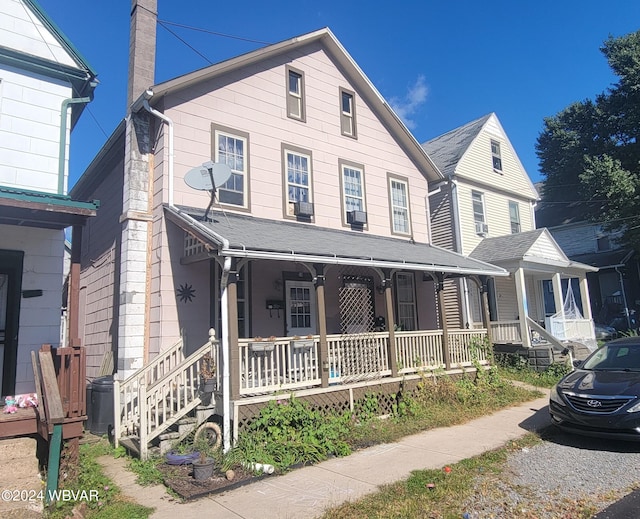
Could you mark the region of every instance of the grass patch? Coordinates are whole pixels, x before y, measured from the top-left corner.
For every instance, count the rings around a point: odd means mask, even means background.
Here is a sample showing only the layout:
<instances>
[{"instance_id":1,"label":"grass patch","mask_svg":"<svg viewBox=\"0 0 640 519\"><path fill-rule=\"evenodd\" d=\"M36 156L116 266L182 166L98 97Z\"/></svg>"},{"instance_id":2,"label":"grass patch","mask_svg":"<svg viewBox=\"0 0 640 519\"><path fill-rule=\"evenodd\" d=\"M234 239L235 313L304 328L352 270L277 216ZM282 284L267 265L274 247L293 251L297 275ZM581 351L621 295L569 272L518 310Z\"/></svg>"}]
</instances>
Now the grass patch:
<instances>
[{"instance_id":1,"label":"grass patch","mask_svg":"<svg viewBox=\"0 0 640 519\"><path fill-rule=\"evenodd\" d=\"M78 479L74 482L65 484L64 488L73 491L83 491L98 490L98 500L91 500L79 502L69 501L57 501L46 513L46 517L53 519L63 519L71 515L74 507L81 505L85 519L106 519L126 517L133 519L147 519L154 510L132 502L122 495L120 490L103 472L97 458L104 455L110 455L121 456L121 452L114 450L105 438L94 444L84 444L80 446Z\"/></svg>"},{"instance_id":2,"label":"grass patch","mask_svg":"<svg viewBox=\"0 0 640 519\"><path fill-rule=\"evenodd\" d=\"M429 518L458 519L464 515L463 503L473 495L476 478L488 474L500 474L510 452L541 442L537 436L530 434L520 439L513 441L503 448L485 453L449 466L450 470L425 470L413 471L408 479L385 486L378 492L353 503L347 503L326 512L321 519L353 519L367 517L406 518Z\"/></svg>"}]
</instances>

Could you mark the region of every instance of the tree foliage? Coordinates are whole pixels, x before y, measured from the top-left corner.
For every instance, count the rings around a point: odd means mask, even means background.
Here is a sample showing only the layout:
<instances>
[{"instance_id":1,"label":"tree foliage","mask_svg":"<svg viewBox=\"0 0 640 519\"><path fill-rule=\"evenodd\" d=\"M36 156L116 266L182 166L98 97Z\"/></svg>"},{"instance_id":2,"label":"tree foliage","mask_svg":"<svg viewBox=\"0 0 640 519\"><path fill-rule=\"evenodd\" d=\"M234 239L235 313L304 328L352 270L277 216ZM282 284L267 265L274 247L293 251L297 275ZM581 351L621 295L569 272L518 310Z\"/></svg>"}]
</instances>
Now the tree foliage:
<instances>
[{"instance_id":1,"label":"tree foliage","mask_svg":"<svg viewBox=\"0 0 640 519\"><path fill-rule=\"evenodd\" d=\"M594 98L574 103L554 116L545 119L543 129L537 140L536 149L545 183L544 191L545 199L551 202L574 201L578 200L592 202L584 205L586 218L601 222L609 230L623 229L622 243L640 251L640 94L640 30L622 37L609 37L600 49L619 81Z\"/></svg>"}]
</instances>

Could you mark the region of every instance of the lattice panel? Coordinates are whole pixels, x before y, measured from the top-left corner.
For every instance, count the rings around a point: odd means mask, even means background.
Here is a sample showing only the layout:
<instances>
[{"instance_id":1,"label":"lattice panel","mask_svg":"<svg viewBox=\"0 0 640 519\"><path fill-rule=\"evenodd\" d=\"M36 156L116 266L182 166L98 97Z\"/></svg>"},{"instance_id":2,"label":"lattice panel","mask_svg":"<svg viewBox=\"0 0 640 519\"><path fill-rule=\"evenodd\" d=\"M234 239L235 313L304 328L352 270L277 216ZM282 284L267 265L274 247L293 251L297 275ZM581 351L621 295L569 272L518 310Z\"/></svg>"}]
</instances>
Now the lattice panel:
<instances>
[{"instance_id":1,"label":"lattice panel","mask_svg":"<svg viewBox=\"0 0 640 519\"><path fill-rule=\"evenodd\" d=\"M203 253L206 251L204 244L200 241L188 233L185 232L184 243L184 256L187 257L194 256L198 254Z\"/></svg>"},{"instance_id":2,"label":"lattice panel","mask_svg":"<svg viewBox=\"0 0 640 519\"><path fill-rule=\"evenodd\" d=\"M341 273L342 285L339 289L339 297L340 319L342 338L341 343L339 372L344 382L352 382L380 378L383 365L381 357L380 346L373 338L375 323L373 288L373 278L364 274L361 269L345 268Z\"/></svg>"}]
</instances>

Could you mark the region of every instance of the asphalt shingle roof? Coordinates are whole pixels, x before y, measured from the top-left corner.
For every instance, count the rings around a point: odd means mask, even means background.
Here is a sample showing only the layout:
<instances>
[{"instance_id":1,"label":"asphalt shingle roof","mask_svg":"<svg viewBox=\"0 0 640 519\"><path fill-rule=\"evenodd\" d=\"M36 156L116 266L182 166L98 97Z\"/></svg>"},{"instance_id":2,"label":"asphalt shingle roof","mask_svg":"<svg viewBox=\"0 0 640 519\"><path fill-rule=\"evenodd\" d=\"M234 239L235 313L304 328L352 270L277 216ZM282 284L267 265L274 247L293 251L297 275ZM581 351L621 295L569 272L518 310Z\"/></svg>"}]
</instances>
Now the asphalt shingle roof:
<instances>
[{"instance_id":1,"label":"asphalt shingle roof","mask_svg":"<svg viewBox=\"0 0 640 519\"><path fill-rule=\"evenodd\" d=\"M522 259L535 243L540 236L544 231L544 229L537 229L530 231L483 239L473 251L470 255L472 258L491 263L516 259Z\"/></svg>"},{"instance_id":2,"label":"asphalt shingle roof","mask_svg":"<svg viewBox=\"0 0 640 519\"><path fill-rule=\"evenodd\" d=\"M422 146L444 176L454 175L456 166L464 153L478 134L486 122L492 115L488 114L426 142L422 144Z\"/></svg>"},{"instance_id":3,"label":"asphalt shingle roof","mask_svg":"<svg viewBox=\"0 0 640 519\"><path fill-rule=\"evenodd\" d=\"M195 208L181 207L180 212L187 213L203 226L228 240L230 249L291 254L291 259L295 260L295 255L305 255L324 256L334 260L347 259L361 259L364 266L368 261L406 263L408 268L419 266L422 270L443 271L463 270L469 273L495 274L499 275L505 273L501 268L437 247L423 243L416 243L409 240L372 235L356 231L346 231L324 228L312 224L275 220L271 220L236 214L225 214L216 211L210 214L212 221L202 222L203 210ZM180 215L176 211L166 206L175 215Z\"/></svg>"}]
</instances>

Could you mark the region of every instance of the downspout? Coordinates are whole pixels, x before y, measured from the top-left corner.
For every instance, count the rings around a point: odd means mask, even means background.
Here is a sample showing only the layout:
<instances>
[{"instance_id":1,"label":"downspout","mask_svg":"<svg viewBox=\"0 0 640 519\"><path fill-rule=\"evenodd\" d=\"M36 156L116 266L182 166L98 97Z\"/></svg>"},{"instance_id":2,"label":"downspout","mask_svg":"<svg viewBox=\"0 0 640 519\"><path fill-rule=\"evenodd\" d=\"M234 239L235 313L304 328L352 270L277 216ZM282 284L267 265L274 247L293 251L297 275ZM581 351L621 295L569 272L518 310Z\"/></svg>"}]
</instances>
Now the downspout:
<instances>
[{"instance_id":1,"label":"downspout","mask_svg":"<svg viewBox=\"0 0 640 519\"><path fill-rule=\"evenodd\" d=\"M228 452L231 448L230 413L230 369L229 365L230 359L229 331L228 318L228 294L227 290L228 278L232 262L232 257L225 256L221 278L221 319L222 323L221 338L222 342L223 386L223 452ZM162 113L152 108L149 104L149 100L154 93L148 89L144 94L141 107L168 124L168 205L175 209L173 196L174 186L174 140L173 121ZM222 250L226 250L230 247L228 240L221 236Z\"/></svg>"},{"instance_id":2,"label":"downspout","mask_svg":"<svg viewBox=\"0 0 640 519\"><path fill-rule=\"evenodd\" d=\"M67 98L62 101L61 110L61 123L60 128L59 151L58 180L58 185L57 194L62 195L64 194L65 164L66 160L67 128L68 109L70 104L85 104L92 101L92 97L84 97L80 98Z\"/></svg>"}]
</instances>

